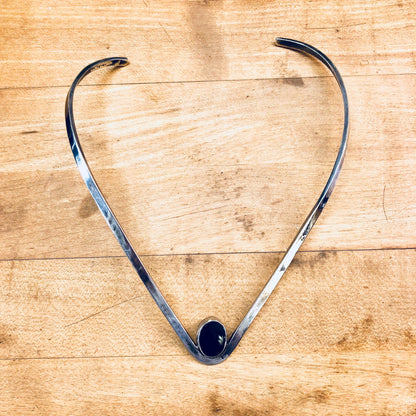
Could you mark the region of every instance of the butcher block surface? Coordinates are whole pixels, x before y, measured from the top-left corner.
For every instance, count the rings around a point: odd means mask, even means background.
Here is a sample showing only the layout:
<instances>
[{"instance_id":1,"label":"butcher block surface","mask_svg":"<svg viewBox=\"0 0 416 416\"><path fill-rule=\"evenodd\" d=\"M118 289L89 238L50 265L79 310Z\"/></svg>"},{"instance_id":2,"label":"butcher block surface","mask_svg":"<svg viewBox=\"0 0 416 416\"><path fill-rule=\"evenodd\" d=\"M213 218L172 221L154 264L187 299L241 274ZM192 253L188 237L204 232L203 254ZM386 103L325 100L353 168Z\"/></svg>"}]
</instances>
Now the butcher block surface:
<instances>
[{"instance_id":1,"label":"butcher block surface","mask_svg":"<svg viewBox=\"0 0 416 416\"><path fill-rule=\"evenodd\" d=\"M235 415L333 415L416 416L416 1L323 1L151 0L101 1L0 0L0 238L0 415ZM89 75L75 91L74 112L80 140L95 177L138 254L173 309L193 339L202 319L215 315L231 335L278 264L328 179L340 144L343 124L342 98L334 78L322 64L306 55L276 47L276 36L300 40L321 49L336 64L345 81L350 103L350 135L345 163L335 190L317 223L273 293L232 355L220 365L206 366L195 360L185 349L136 274L98 210L75 165L66 134L64 108L68 88L81 69L93 61L114 56L127 56L131 65L117 69L102 69Z\"/></svg>"}]
</instances>

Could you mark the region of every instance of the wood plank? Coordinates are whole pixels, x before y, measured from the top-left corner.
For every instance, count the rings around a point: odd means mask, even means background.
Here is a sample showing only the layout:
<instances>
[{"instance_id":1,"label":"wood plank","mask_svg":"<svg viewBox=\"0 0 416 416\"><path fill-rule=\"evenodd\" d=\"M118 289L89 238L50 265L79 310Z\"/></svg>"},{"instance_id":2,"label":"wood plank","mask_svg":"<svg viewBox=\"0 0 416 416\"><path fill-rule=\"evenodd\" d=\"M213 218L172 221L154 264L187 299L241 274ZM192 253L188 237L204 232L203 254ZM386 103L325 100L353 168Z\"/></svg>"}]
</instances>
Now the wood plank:
<instances>
[{"instance_id":1,"label":"wood plank","mask_svg":"<svg viewBox=\"0 0 416 416\"><path fill-rule=\"evenodd\" d=\"M368 75L398 73L414 73L415 69L416 7L414 1L381 0L374 2L355 0L345 3L334 0L324 0L295 3L289 0L280 1L170 1L124 1L123 5L107 0L87 5L77 0L71 0L58 2L17 0L3 1L0 13L0 60L0 88L69 85L80 69L92 61L108 56L128 56L132 63L130 68L105 81L119 83L197 80L315 76L318 69L305 63L305 58L289 51L278 50L273 44L276 36L290 37L308 42L320 48L334 59L344 75ZM92 77L87 82L97 82Z\"/></svg>"},{"instance_id":2,"label":"wood plank","mask_svg":"<svg viewBox=\"0 0 416 416\"><path fill-rule=\"evenodd\" d=\"M340 138L342 121L340 97L333 80L326 77L289 82L272 80L125 86L92 86L80 88L75 102L80 135L94 172L138 252L142 254L199 253L285 250L320 192L331 168ZM91 199L76 169L67 141L63 117L66 88L22 90L0 90L0 111L5 117L0 126L4 146L0 158L0 185L3 192L0 213L0 226L4 237L0 250L0 259L121 255L121 251ZM375 77L354 77L346 80L350 95L352 128L346 161L336 189L323 215L302 248L306 250L416 247L416 174L414 168L416 149L416 77L412 75Z\"/></svg>"},{"instance_id":3,"label":"wood plank","mask_svg":"<svg viewBox=\"0 0 416 416\"><path fill-rule=\"evenodd\" d=\"M26 415L32 414L41 415L59 414L64 415L183 415L260 415L359 415L412 416L416 410L415 389L416 353L333 353L325 356L314 354L303 355L279 354L256 356L237 355L219 366L207 367L182 357L163 356L159 357L0 361L0 413Z\"/></svg>"},{"instance_id":4,"label":"wood plank","mask_svg":"<svg viewBox=\"0 0 416 416\"><path fill-rule=\"evenodd\" d=\"M414 0L291 1L183 0L99 1L0 0L0 133L2 140L0 171L0 415L210 415L339 415L410 416L416 415L416 174L413 163L416 157L416 4ZM125 69L94 72L77 91L75 110L79 132L95 174L150 272L193 338L200 320L215 314L232 332L269 277L328 176L341 135L341 101L334 81L320 63L273 45L275 35L306 41L327 53L344 75L350 98L352 127L348 155L338 186L322 217L276 290L232 356L221 365L210 367L199 364L187 353L126 260L85 189L68 148L62 110L68 85L84 65L105 56L128 55L132 64Z\"/></svg>"},{"instance_id":5,"label":"wood plank","mask_svg":"<svg viewBox=\"0 0 416 416\"><path fill-rule=\"evenodd\" d=\"M0 262L0 359L31 358L122 356L185 356L191 359L125 258L101 259L74 259ZM416 294L416 250L380 250L376 251L300 253L238 347L234 354L305 354L313 352L325 355L329 353L398 351L415 353L416 343L416 312L414 305ZM144 257L144 263L191 336L195 336L199 323L208 316L216 316L226 325L228 333L232 332L241 320L277 265L280 254L248 254Z\"/></svg>"}]
</instances>

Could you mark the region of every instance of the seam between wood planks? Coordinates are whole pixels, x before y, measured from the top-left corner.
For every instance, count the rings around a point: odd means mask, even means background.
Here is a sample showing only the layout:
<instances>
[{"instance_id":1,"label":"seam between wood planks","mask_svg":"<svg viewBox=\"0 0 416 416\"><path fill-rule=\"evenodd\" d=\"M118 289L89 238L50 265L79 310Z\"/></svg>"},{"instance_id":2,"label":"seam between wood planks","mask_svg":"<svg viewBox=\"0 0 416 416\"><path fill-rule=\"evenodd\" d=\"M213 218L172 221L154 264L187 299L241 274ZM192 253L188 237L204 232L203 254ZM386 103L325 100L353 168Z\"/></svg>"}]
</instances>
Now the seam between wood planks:
<instances>
[{"instance_id":1,"label":"seam between wood planks","mask_svg":"<svg viewBox=\"0 0 416 416\"><path fill-rule=\"evenodd\" d=\"M82 84L78 86L78 88L82 87L105 86L125 86L140 85L181 84L204 83L236 82L257 81L284 80L300 79L300 78L309 80L318 79L332 79L333 77L329 75L323 75L321 76L312 76L280 77L251 78L231 79L194 80L162 81L126 82L128 83L104 83ZM343 79L350 78L375 77L409 76L416 76L416 72L409 72L407 73L394 73L372 74L343 75ZM0 91L5 90L36 89L61 88L69 88L71 84L66 84L62 85L27 86L15 87L0 87Z\"/></svg>"},{"instance_id":2,"label":"seam between wood planks","mask_svg":"<svg viewBox=\"0 0 416 416\"><path fill-rule=\"evenodd\" d=\"M138 256L143 258L150 257L163 257L196 256L232 255L257 254L284 254L286 251L240 251L236 252L209 252L187 253L171 253L153 254L142 254L138 253ZM110 255L108 256L86 256L64 257L52 257L30 258L14 258L0 259L0 262L22 261L40 261L73 260L115 259L122 258L127 259L125 255ZM299 250L298 253L318 253L325 252L329 253L346 252L359 252L382 251L411 251L416 250L416 247L386 247L382 248L368 248L346 249L335 249L313 250Z\"/></svg>"}]
</instances>

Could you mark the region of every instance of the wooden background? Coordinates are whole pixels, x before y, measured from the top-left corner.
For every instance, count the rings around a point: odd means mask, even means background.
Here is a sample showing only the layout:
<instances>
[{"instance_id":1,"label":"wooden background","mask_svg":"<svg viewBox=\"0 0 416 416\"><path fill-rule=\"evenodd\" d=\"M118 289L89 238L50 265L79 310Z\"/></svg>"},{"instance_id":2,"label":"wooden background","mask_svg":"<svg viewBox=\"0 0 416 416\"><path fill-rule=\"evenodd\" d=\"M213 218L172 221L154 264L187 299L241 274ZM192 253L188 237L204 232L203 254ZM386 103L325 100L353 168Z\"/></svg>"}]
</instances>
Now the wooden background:
<instances>
[{"instance_id":1,"label":"wooden background","mask_svg":"<svg viewBox=\"0 0 416 416\"><path fill-rule=\"evenodd\" d=\"M223 1L147 0L101 1L0 0L0 231L0 414L5 415L409 415L416 415L416 1L401 0L301 1ZM342 101L334 80L322 65L302 55L275 47L275 36L296 38L318 47L333 60L344 77L351 105L351 131L347 158L332 199L278 287L232 356L219 366L207 367L194 360L186 351L141 284L95 206L77 170L67 140L64 119L64 100L71 81L86 64L108 56L128 56L132 65L118 70L102 70L89 76L75 94L75 114L80 137L96 177L137 250L180 319L193 336L201 319L213 315L223 320L231 333L271 274L329 175L342 132Z\"/></svg>"}]
</instances>

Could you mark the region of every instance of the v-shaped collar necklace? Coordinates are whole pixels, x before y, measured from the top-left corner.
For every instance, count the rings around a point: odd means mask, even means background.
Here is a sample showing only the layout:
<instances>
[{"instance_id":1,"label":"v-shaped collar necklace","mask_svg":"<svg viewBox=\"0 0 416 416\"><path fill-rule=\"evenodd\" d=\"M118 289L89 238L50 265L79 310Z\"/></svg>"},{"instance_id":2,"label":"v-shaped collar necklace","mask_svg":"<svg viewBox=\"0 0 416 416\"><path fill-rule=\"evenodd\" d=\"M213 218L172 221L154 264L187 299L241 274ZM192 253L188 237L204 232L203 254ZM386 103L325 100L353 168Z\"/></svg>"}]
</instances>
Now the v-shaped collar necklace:
<instances>
[{"instance_id":1,"label":"v-shaped collar necklace","mask_svg":"<svg viewBox=\"0 0 416 416\"><path fill-rule=\"evenodd\" d=\"M299 41L283 38L277 38L275 42L278 46L305 53L320 60L331 72L336 79L342 93L344 108L344 125L341 142L336 160L328 180L321 194L289 247L282 260L253 304L237 328L228 338L223 324L214 318L208 318L201 323L197 334L196 342L192 339L175 314L137 255L127 237L99 188L88 165L79 141L75 125L73 111L73 100L75 88L87 74L99 68L111 66L128 66L128 60L124 57L117 57L102 59L91 64L84 68L75 79L70 88L66 99L65 114L67 132L72 152L81 175L98 207L122 248L149 292L160 309L190 354L202 363L207 364L217 364L225 360L234 350L260 310L271 294L287 269L324 208L333 190L341 169L346 150L349 125L349 114L347 94L340 74L335 66L328 57L314 47Z\"/></svg>"}]
</instances>

